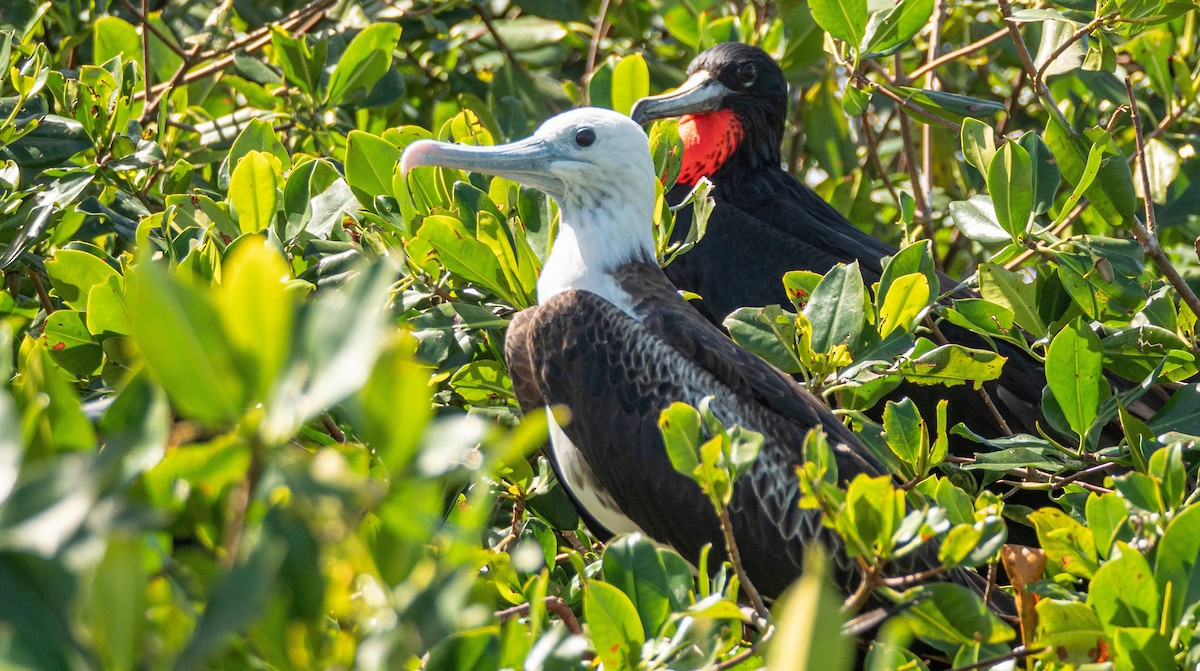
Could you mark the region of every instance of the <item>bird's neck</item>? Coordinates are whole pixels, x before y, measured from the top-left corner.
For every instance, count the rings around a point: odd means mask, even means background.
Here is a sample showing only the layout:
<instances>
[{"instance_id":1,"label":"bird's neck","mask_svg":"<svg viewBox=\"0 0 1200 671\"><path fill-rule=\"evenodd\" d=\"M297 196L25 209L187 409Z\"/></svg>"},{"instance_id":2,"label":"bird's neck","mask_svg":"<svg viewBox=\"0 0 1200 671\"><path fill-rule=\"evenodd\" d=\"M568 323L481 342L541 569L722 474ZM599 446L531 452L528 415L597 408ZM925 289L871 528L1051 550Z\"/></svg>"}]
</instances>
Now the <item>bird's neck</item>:
<instances>
[{"instance_id":1,"label":"bird's neck","mask_svg":"<svg viewBox=\"0 0 1200 671\"><path fill-rule=\"evenodd\" d=\"M754 116L748 124L735 110L723 109L717 111L679 117L679 132L683 147L682 166L676 183L693 186L703 177L716 181L735 166L742 166L742 170L779 169L779 134L773 130L777 124L769 120L760 120Z\"/></svg>"},{"instance_id":2,"label":"bird's neck","mask_svg":"<svg viewBox=\"0 0 1200 671\"><path fill-rule=\"evenodd\" d=\"M629 194L603 199L584 199L590 202L560 203L559 230L538 281L538 299L542 304L556 294L573 289L586 290L597 294L633 316L633 299L613 277L613 272L631 262L654 263L655 249L652 228L653 193L649 198L629 198Z\"/></svg>"}]
</instances>

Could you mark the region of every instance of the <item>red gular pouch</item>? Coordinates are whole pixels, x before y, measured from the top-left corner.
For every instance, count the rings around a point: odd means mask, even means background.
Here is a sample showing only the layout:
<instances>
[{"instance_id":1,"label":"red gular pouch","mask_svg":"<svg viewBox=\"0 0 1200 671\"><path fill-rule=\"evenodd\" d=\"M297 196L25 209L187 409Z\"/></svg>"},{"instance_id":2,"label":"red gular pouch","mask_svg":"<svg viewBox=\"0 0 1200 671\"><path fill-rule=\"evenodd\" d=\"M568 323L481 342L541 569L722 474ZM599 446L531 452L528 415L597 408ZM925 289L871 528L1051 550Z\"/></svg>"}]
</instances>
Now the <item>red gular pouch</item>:
<instances>
[{"instance_id":1,"label":"red gular pouch","mask_svg":"<svg viewBox=\"0 0 1200 671\"><path fill-rule=\"evenodd\" d=\"M723 109L717 111L679 116L678 131L684 147L681 170L676 183L693 186L702 177L711 177L729 158L737 148L744 135L744 130L736 115L731 110Z\"/></svg>"}]
</instances>

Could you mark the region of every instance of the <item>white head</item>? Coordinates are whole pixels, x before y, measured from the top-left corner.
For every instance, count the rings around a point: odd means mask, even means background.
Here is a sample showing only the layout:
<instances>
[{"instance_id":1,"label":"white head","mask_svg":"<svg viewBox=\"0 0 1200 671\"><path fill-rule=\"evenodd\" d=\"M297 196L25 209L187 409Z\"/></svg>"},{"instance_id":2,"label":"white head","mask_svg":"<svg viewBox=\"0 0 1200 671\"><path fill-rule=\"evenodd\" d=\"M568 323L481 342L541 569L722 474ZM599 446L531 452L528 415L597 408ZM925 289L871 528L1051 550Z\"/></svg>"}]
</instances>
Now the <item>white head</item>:
<instances>
[{"instance_id":1,"label":"white head","mask_svg":"<svg viewBox=\"0 0 1200 671\"><path fill-rule=\"evenodd\" d=\"M560 234L545 270L564 273L568 251L559 246L574 246L579 258L572 262L583 265L588 272L606 272L638 256L653 258L652 218L655 199L655 173L646 134L638 124L617 112L595 108L581 108L557 115L546 121L529 139L492 147L475 147L420 140L407 147L400 162L403 173L419 166L434 165L498 175L542 190L559 202L561 214ZM549 297L539 290L542 301Z\"/></svg>"}]
</instances>

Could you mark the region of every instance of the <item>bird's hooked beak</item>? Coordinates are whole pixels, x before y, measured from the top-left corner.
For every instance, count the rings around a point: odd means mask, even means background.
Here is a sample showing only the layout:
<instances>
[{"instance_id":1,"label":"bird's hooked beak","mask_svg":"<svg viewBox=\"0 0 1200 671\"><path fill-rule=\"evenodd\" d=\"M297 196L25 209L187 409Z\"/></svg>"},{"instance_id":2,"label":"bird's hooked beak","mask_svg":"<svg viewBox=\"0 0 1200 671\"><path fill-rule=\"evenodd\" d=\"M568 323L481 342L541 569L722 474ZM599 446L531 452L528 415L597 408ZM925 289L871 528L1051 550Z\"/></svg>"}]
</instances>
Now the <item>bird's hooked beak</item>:
<instances>
[{"instance_id":1,"label":"bird's hooked beak","mask_svg":"<svg viewBox=\"0 0 1200 671\"><path fill-rule=\"evenodd\" d=\"M551 144L536 136L521 141L493 146L477 146L459 145L422 139L406 147L401 159L401 171L406 177L413 168L424 166L436 166L500 176L547 192L551 195L560 194L564 183L550 169L552 164L567 158Z\"/></svg>"},{"instance_id":2,"label":"bird's hooked beak","mask_svg":"<svg viewBox=\"0 0 1200 671\"><path fill-rule=\"evenodd\" d=\"M684 83L673 92L640 99L634 106L630 114L631 119L639 125L653 120L714 111L721 109L725 99L732 91L707 71L698 71L690 76Z\"/></svg>"}]
</instances>

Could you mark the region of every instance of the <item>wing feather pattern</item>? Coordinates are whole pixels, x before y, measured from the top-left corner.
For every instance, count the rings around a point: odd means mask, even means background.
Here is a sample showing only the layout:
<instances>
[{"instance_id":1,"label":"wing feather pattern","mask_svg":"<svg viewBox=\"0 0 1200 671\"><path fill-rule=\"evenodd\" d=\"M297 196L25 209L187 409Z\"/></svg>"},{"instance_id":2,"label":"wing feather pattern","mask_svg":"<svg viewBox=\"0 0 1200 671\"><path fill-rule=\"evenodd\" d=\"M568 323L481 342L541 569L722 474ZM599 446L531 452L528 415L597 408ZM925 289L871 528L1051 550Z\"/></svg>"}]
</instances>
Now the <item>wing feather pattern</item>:
<instances>
[{"instance_id":1,"label":"wing feather pattern","mask_svg":"<svg viewBox=\"0 0 1200 671\"><path fill-rule=\"evenodd\" d=\"M594 294L573 290L554 297L538 309L524 325L532 373L544 403L568 405L573 417L563 431L582 453L600 483L625 514L650 535L694 561L704 544L713 544L715 560L724 556L718 521L706 498L695 484L672 469L657 426L658 414L674 400L697 405L705 396L714 395L713 409L727 424L737 424L765 434L767 443L753 467L736 485L730 514L746 567L758 587L766 594L779 594L799 573L805 545L817 539L834 548L846 577L852 575L843 553L837 551L834 536L822 528L817 513L799 510L795 466L802 462L801 446L808 428L823 426L836 450L841 475L848 480L860 472L875 476L885 472L838 420L790 378L732 343L675 295L678 313L642 324ZM699 327L701 337L689 338L686 334Z\"/></svg>"}]
</instances>

